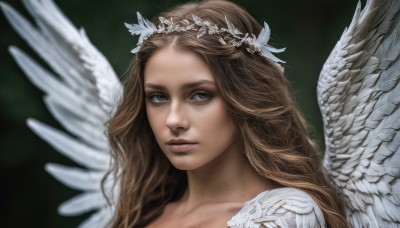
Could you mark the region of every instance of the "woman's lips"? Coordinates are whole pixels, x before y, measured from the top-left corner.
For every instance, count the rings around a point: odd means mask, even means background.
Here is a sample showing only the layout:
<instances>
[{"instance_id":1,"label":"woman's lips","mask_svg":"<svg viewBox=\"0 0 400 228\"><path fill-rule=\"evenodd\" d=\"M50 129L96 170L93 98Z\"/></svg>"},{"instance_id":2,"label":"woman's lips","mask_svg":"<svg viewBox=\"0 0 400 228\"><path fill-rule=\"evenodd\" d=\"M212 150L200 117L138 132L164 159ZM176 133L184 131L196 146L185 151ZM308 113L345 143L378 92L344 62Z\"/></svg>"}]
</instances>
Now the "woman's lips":
<instances>
[{"instance_id":1,"label":"woman's lips","mask_svg":"<svg viewBox=\"0 0 400 228\"><path fill-rule=\"evenodd\" d=\"M167 146L172 152L177 152L175 153L183 152L187 152L192 149L198 144L194 143L168 143Z\"/></svg>"}]
</instances>

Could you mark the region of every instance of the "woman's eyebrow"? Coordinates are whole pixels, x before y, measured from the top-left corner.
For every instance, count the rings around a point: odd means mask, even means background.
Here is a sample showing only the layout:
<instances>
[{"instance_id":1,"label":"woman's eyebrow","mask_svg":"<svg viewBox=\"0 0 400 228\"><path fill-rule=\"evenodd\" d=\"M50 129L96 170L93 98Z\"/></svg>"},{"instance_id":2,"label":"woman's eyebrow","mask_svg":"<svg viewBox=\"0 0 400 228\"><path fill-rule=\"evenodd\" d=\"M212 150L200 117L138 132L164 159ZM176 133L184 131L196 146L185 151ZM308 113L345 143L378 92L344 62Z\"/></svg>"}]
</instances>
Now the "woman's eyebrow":
<instances>
[{"instance_id":1,"label":"woman's eyebrow","mask_svg":"<svg viewBox=\"0 0 400 228\"><path fill-rule=\"evenodd\" d=\"M158 84L150 83L145 83L145 88L151 88L153 89L164 90L165 88L166 87Z\"/></svg>"},{"instance_id":2,"label":"woman's eyebrow","mask_svg":"<svg viewBox=\"0 0 400 228\"><path fill-rule=\"evenodd\" d=\"M183 84L181 89L188 89L196 87L205 84L214 85L216 84L212 81L208 80L201 80L197 81ZM165 86L153 83L145 83L145 87L148 88L163 90L165 90Z\"/></svg>"},{"instance_id":3,"label":"woman's eyebrow","mask_svg":"<svg viewBox=\"0 0 400 228\"><path fill-rule=\"evenodd\" d=\"M202 80L194 82L184 84L182 87L184 89L188 89L192 88L197 87L204 84L212 85L216 85L215 84L213 81L207 80Z\"/></svg>"}]
</instances>

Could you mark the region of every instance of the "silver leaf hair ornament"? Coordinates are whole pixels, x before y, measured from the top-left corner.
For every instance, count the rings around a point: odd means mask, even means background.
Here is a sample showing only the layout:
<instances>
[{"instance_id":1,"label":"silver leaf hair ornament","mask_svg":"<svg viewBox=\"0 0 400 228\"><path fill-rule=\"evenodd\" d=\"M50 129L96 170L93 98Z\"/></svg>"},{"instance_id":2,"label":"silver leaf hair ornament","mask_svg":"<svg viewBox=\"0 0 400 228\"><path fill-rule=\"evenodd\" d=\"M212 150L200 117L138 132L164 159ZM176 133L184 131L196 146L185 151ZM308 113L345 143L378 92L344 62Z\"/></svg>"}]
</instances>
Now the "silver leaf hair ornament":
<instances>
[{"instance_id":1,"label":"silver leaf hair ornament","mask_svg":"<svg viewBox=\"0 0 400 228\"><path fill-rule=\"evenodd\" d=\"M236 47L240 47L244 43L249 46L245 49L251 53L258 53L270 60L279 63L284 63L286 62L276 57L273 53L280 53L286 49L284 48L277 49L268 44L270 37L271 31L267 23L264 21L264 26L257 37L253 34L246 33L244 34L237 29L234 25L225 18L227 27L225 28L220 28L216 25L202 19L196 15L192 15L193 22L191 23L186 19L176 22L171 19L167 19L163 17L159 17L160 22L157 26L145 18L137 11L138 24L125 24L129 31L133 35L139 35L137 46L130 52L137 53L140 49L142 43L154 34L166 34L183 32L188 31L198 31L197 38L200 38L206 34L215 36L222 45L232 45Z\"/></svg>"}]
</instances>

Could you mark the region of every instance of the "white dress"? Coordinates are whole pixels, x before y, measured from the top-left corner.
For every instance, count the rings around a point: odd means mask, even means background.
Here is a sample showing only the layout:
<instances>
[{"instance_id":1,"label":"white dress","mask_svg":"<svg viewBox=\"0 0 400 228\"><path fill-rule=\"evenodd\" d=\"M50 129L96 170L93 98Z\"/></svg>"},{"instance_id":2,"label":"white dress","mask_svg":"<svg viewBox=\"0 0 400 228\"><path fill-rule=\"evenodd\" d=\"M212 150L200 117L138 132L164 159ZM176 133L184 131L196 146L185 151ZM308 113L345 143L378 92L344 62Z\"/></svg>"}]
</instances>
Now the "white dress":
<instances>
[{"instance_id":1,"label":"white dress","mask_svg":"<svg viewBox=\"0 0 400 228\"><path fill-rule=\"evenodd\" d=\"M227 222L228 227L235 228L253 228L270 227L295 228L293 227L311 228L326 227L323 214L321 210L310 195L303 191L292 188L276 188L278 189L269 190L261 193L251 200L246 202L240 211Z\"/></svg>"}]
</instances>

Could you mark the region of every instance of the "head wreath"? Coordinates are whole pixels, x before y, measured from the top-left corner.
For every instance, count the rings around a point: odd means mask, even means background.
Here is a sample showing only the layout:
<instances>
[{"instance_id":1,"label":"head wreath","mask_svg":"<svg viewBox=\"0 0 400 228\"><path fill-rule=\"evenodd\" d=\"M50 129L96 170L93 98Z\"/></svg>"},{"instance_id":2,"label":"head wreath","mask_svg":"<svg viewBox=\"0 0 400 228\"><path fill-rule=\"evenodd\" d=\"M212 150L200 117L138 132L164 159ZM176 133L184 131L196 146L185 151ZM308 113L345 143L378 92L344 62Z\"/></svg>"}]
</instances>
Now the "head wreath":
<instances>
[{"instance_id":1,"label":"head wreath","mask_svg":"<svg viewBox=\"0 0 400 228\"><path fill-rule=\"evenodd\" d=\"M138 24L129 24L125 23L126 27L128 28L132 35L139 35L139 39L137 45L137 47L132 50L132 53L138 53L142 43L154 34L168 34L176 32L183 32L193 30L198 31L197 38L199 38L207 34L216 36L219 42L224 45L230 44L236 47L240 47L244 42L248 46L246 50L251 53L258 53L270 60L275 62L286 63L272 54L283 52L286 48L277 49L268 44L271 31L267 23L264 22L264 26L257 38L254 34L244 33L240 32L236 27L225 18L226 22L226 28L222 27L220 28L216 25L204 20L197 16L192 15L193 22L191 24L188 18L175 23L172 19L167 19L163 17L159 17L159 23L157 26L145 18L137 11Z\"/></svg>"}]
</instances>

